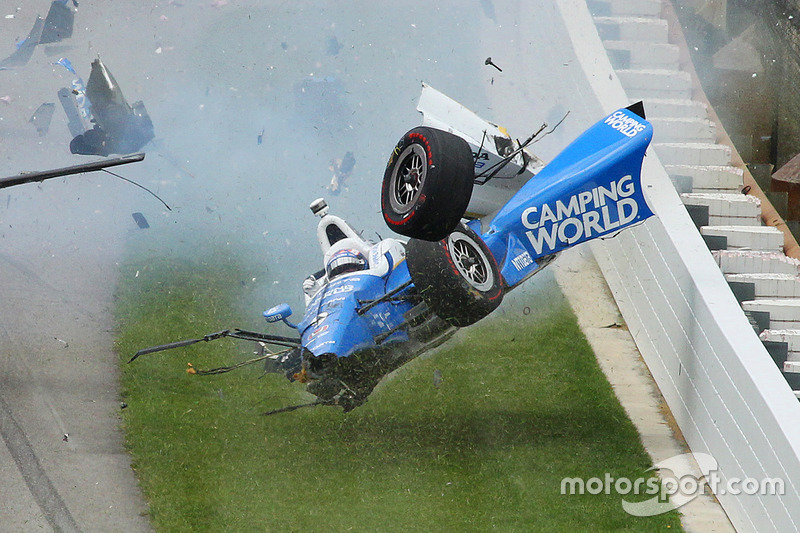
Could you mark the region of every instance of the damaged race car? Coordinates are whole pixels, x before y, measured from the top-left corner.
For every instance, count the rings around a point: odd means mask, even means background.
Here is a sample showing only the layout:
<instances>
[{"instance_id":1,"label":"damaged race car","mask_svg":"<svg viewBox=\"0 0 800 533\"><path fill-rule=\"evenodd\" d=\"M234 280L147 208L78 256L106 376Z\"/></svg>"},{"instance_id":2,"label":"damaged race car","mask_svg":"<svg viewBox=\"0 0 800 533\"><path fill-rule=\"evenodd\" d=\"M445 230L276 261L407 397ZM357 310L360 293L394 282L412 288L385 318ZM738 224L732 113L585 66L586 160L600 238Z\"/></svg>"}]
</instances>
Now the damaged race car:
<instances>
[{"instance_id":1,"label":"damaged race car","mask_svg":"<svg viewBox=\"0 0 800 533\"><path fill-rule=\"evenodd\" d=\"M306 310L299 323L290 323L291 309L284 303L263 312L268 323L283 322L298 333L293 338L239 330L226 330L203 337L140 350L132 357L222 337L240 338L286 348L228 367L192 373L215 374L258 361L266 361L266 370L284 373L289 379L307 383L307 390L318 398L312 405L341 405L346 411L362 404L382 378L415 357L448 339L458 329L475 323L496 310L505 295L550 263L560 251L588 240L610 236L653 215L645 200L641 183L642 160L654 134L640 103L618 110L594 124L547 165L526 150L536 134L521 143L433 88L424 85L418 109L423 113L423 125L407 132L392 150L382 182L381 206L386 225L409 240L388 238L375 243L365 240L340 217L330 214L323 198L313 201L310 209L320 217L317 232L326 268L305 279Z\"/></svg>"}]
</instances>

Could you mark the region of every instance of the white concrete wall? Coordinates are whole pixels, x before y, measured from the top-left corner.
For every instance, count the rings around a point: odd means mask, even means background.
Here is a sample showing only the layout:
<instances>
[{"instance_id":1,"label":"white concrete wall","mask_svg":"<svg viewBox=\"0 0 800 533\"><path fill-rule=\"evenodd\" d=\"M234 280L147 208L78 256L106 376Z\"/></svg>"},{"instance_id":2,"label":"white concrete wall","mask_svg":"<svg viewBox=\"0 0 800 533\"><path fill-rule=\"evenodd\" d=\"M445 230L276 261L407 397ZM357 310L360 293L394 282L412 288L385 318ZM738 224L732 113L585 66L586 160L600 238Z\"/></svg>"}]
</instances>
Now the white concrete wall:
<instances>
[{"instance_id":1,"label":"white concrete wall","mask_svg":"<svg viewBox=\"0 0 800 533\"><path fill-rule=\"evenodd\" d=\"M781 478L786 489L783 496L717 494L720 501L738 531L795 531L800 529L800 405L738 306L718 267L688 215L653 149L645 159L643 174L648 198L657 216L611 239L593 243L592 248L629 328L692 451L712 454L718 462L722 482L735 478ZM577 55L603 109L608 112L629 103L604 50L584 0L556 0Z\"/></svg>"}]
</instances>

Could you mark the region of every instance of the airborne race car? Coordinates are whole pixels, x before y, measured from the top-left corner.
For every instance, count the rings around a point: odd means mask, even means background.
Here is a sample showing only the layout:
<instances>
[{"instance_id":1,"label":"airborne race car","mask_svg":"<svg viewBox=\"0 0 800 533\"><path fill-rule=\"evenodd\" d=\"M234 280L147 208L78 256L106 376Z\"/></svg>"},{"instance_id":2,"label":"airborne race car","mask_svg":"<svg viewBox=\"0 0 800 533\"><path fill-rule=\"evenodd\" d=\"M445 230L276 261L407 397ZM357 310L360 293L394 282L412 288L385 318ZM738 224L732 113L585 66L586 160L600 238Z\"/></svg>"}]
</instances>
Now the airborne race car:
<instances>
[{"instance_id":1,"label":"airborne race car","mask_svg":"<svg viewBox=\"0 0 800 533\"><path fill-rule=\"evenodd\" d=\"M317 397L316 404L338 404L348 410L363 403L383 376L450 337L458 328L468 326L488 315L500 305L504 295L550 263L561 250L598 237L608 236L652 216L642 191L640 175L643 157L652 137L652 127L645 119L641 103L616 111L590 128L547 165L525 150L536 134L521 143L429 86L424 86L418 109L423 113L423 125L407 132L391 152L382 183L381 208L388 227L410 238L407 242L390 238L374 244L363 239L342 219L329 213L323 198L311 203L312 212L321 217L317 233L327 267L305 280L306 310L300 323L290 323L291 309L285 303L263 312L268 323L282 321L299 333L299 339L239 330L226 330L200 338L144 349L134 356L223 337L235 337L288 348L278 353L268 352L245 363L266 360L266 370L284 373L292 380L308 383L307 390ZM196 373L215 374L240 365Z\"/></svg>"}]
</instances>

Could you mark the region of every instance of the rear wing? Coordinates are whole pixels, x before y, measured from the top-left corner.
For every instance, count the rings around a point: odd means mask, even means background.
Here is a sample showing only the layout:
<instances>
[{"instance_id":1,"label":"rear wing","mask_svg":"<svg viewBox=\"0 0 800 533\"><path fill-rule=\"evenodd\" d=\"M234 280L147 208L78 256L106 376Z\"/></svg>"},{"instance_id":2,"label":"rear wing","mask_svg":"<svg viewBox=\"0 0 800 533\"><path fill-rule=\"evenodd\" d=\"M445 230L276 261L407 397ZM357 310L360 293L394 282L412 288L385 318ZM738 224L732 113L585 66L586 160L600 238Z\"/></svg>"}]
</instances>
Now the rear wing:
<instances>
[{"instance_id":1,"label":"rear wing","mask_svg":"<svg viewBox=\"0 0 800 533\"><path fill-rule=\"evenodd\" d=\"M583 242L612 234L646 219L654 214L645 200L641 183L642 162L653 135L652 125L645 120L643 106L639 103L610 114L587 130L519 190L494 217L483 237L498 262L507 285L514 286L536 271L543 258Z\"/></svg>"}]
</instances>

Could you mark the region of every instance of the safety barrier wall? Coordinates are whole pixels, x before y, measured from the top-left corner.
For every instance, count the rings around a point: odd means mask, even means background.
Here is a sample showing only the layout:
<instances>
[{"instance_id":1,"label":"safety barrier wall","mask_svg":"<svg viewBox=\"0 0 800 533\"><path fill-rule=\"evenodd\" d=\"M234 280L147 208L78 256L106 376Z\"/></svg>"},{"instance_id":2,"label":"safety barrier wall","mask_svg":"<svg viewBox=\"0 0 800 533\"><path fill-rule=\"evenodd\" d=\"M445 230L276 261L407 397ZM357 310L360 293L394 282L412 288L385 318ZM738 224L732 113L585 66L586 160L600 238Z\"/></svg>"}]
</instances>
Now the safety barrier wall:
<instances>
[{"instance_id":1,"label":"safety barrier wall","mask_svg":"<svg viewBox=\"0 0 800 533\"><path fill-rule=\"evenodd\" d=\"M719 463L719 490L734 480L778 478L783 482L783 494L735 494L718 490L716 494L737 531L800 531L800 405L744 315L652 148L645 159L643 180L649 202L657 216L613 238L593 243L591 247L632 335L692 451L711 454ZM584 72L605 112L610 112L629 103L609 61L584 0L556 0Z\"/></svg>"}]
</instances>

